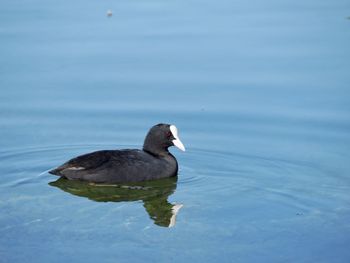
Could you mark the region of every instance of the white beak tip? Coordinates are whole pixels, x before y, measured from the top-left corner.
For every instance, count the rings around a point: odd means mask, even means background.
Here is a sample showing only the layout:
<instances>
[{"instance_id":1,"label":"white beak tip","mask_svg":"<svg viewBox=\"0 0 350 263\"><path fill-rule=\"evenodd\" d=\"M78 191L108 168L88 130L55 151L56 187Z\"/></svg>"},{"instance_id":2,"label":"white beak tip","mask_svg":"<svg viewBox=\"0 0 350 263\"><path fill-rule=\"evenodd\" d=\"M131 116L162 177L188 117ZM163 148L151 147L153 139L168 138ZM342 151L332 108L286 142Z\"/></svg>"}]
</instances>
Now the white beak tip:
<instances>
[{"instance_id":1,"label":"white beak tip","mask_svg":"<svg viewBox=\"0 0 350 263\"><path fill-rule=\"evenodd\" d=\"M172 141L174 145L175 146L182 151L186 151L185 147L179 139L176 139Z\"/></svg>"}]
</instances>

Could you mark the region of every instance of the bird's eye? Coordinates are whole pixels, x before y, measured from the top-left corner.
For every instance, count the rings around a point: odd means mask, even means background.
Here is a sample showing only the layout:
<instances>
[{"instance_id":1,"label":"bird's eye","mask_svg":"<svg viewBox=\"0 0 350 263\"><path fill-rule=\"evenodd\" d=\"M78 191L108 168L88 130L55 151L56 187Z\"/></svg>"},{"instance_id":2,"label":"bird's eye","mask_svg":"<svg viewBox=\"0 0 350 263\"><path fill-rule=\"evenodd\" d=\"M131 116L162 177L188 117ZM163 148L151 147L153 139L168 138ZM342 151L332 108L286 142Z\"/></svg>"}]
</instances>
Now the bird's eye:
<instances>
[{"instance_id":1,"label":"bird's eye","mask_svg":"<svg viewBox=\"0 0 350 263\"><path fill-rule=\"evenodd\" d=\"M169 138L173 135L172 134L169 130L167 133L166 131L166 137Z\"/></svg>"}]
</instances>

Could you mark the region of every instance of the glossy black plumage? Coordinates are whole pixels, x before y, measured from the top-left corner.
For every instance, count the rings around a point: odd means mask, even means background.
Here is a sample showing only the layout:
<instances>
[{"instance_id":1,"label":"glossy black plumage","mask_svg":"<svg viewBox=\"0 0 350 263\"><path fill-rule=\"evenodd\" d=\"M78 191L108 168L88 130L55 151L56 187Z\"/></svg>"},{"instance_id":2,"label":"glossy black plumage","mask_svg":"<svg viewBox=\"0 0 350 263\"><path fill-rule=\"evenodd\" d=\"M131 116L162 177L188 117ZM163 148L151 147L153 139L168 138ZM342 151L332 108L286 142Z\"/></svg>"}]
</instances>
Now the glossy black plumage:
<instances>
[{"instance_id":1,"label":"glossy black plumage","mask_svg":"<svg viewBox=\"0 0 350 263\"><path fill-rule=\"evenodd\" d=\"M152 127L148 133L145 139L143 150L130 149L118 150L106 150L98 151L82 155L72 159L57 168L50 171L50 173L72 180L80 180L98 183L113 183L136 182L152 180L169 177L176 176L178 171L178 165L174 156L168 151L168 147L172 146L179 143L183 146L176 134L172 133L170 124L159 124Z\"/></svg>"}]
</instances>

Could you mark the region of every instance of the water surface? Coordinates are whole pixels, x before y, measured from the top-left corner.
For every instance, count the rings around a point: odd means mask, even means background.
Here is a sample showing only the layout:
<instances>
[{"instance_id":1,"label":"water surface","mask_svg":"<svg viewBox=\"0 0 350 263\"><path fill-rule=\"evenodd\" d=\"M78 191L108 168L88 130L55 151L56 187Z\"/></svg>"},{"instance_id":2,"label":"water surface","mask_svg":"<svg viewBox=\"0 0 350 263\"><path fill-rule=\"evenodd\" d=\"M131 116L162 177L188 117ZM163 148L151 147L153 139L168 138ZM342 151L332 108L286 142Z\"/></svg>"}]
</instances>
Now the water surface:
<instances>
[{"instance_id":1,"label":"water surface","mask_svg":"<svg viewBox=\"0 0 350 263\"><path fill-rule=\"evenodd\" d=\"M349 4L346 0L297 2L293 1L169 1L82 1L49 3L41 0L29 1L14 0L1 4L0 27L0 177L0 262L180 262L349 262L350 226L350 101ZM141 148L147 129L160 122L175 123L188 152L171 149L180 165L179 178L139 185L98 186L85 183L58 181L48 170L79 154L102 149ZM113 17L105 16L108 9L113 10Z\"/></svg>"}]
</instances>

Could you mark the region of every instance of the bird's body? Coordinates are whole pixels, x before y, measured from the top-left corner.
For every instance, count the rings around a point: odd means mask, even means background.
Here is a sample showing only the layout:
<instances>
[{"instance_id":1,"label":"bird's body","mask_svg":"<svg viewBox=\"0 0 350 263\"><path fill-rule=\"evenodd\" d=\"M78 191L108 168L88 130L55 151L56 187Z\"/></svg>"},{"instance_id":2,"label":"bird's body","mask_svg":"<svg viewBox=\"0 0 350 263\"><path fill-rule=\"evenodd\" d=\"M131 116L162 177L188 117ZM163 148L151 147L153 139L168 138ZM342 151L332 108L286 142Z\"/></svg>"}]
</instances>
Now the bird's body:
<instances>
[{"instance_id":1,"label":"bird's body","mask_svg":"<svg viewBox=\"0 0 350 263\"><path fill-rule=\"evenodd\" d=\"M175 176L177 175L178 168L178 164L174 156L168 151L168 147L175 145L184 151L184 147L177 135L177 131L176 126L164 124L158 124L150 130L145 140L143 150L132 149L118 150L105 150L93 152L76 157L72 159L60 166L50 171L50 173L72 180L80 180L98 183L114 183L137 182L152 180Z\"/></svg>"},{"instance_id":2,"label":"bird's body","mask_svg":"<svg viewBox=\"0 0 350 263\"><path fill-rule=\"evenodd\" d=\"M70 160L61 166L49 172L72 180L81 180L99 183L110 183L137 182L165 178L177 175L178 167L176 159L170 153L164 156L158 157L155 156L142 150L124 149L126 150L106 150L98 151L79 156Z\"/></svg>"}]
</instances>

